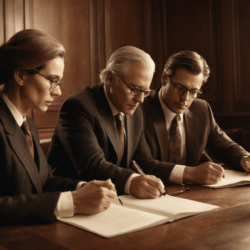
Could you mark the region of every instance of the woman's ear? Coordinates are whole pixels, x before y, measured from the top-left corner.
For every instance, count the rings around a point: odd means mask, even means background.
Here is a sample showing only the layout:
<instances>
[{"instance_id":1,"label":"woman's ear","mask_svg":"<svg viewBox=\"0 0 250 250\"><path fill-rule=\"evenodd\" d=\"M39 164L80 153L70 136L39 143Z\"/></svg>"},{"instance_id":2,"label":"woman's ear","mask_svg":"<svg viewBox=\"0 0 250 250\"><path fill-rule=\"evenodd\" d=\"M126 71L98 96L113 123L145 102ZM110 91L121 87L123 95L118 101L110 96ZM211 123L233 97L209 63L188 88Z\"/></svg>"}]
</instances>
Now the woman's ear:
<instances>
[{"instance_id":1,"label":"woman's ear","mask_svg":"<svg viewBox=\"0 0 250 250\"><path fill-rule=\"evenodd\" d=\"M23 86L24 76L24 71L19 69L17 70L15 70L14 74L14 78L17 83L19 86Z\"/></svg>"}]
</instances>

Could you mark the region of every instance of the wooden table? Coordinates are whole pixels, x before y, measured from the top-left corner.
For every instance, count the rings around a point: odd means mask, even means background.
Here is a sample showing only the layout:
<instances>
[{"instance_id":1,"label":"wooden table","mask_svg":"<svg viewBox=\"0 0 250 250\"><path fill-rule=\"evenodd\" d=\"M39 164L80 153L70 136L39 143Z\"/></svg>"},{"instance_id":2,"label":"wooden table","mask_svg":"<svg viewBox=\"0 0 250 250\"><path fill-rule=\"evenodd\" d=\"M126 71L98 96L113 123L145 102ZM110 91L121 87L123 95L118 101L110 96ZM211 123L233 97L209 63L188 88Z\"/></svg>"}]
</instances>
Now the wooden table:
<instances>
[{"instance_id":1,"label":"wooden table","mask_svg":"<svg viewBox=\"0 0 250 250\"><path fill-rule=\"evenodd\" d=\"M107 239L100 237L88 232L60 222L43 225L3 226L0 227L0 250L13 249L33 249L52 250L63 249L87 249L110 250L114 249L123 250L131 249L135 250L168 249L185 249L200 250L212 249L233 250L250 249L250 186L246 186L221 189L213 189L189 184L190 190L178 196L184 198L220 206L221 209L207 213L183 219L145 230L116 237L111 239ZM180 189L180 186L175 185L167 188L167 192L171 192Z\"/></svg>"}]
</instances>

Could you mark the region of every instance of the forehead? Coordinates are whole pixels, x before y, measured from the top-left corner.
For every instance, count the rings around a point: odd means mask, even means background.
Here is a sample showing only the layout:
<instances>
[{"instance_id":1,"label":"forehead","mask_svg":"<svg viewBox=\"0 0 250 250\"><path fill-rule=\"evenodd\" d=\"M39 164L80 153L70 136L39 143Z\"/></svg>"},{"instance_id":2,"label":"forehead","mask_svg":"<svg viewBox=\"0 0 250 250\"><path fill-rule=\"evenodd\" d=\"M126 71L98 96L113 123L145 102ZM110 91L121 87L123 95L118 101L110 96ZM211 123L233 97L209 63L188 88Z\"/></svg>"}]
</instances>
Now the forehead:
<instances>
[{"instance_id":1,"label":"forehead","mask_svg":"<svg viewBox=\"0 0 250 250\"><path fill-rule=\"evenodd\" d=\"M203 79L204 79L203 73L198 74L194 74L184 68L178 68L176 71L174 76L172 77L171 78L174 83L183 85L185 87L191 89L200 89L203 83Z\"/></svg>"},{"instance_id":2,"label":"forehead","mask_svg":"<svg viewBox=\"0 0 250 250\"><path fill-rule=\"evenodd\" d=\"M126 82L132 86L132 87L136 87L142 89L149 89L153 76L153 72L151 69L145 68L139 65L131 65L129 68L127 76L125 78Z\"/></svg>"},{"instance_id":3,"label":"forehead","mask_svg":"<svg viewBox=\"0 0 250 250\"><path fill-rule=\"evenodd\" d=\"M64 68L64 61L61 57L57 57L47 62L44 67L44 68L40 71L48 74L58 75L56 76L62 77Z\"/></svg>"}]
</instances>

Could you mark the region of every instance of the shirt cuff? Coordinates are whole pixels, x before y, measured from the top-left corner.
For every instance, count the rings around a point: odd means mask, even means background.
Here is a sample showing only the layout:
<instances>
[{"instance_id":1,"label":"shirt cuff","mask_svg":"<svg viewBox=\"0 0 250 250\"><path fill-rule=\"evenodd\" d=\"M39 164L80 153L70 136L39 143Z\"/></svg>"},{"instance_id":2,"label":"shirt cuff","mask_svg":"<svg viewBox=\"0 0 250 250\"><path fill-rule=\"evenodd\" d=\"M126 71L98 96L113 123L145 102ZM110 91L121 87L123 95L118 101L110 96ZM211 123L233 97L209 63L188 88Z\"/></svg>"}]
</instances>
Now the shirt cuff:
<instances>
[{"instance_id":1,"label":"shirt cuff","mask_svg":"<svg viewBox=\"0 0 250 250\"><path fill-rule=\"evenodd\" d=\"M72 194L69 190L69 192L62 192L59 197L56 208L54 212L56 217L70 217L74 216L74 206ZM75 190L77 190L81 188L86 182L82 181L78 183Z\"/></svg>"},{"instance_id":2,"label":"shirt cuff","mask_svg":"<svg viewBox=\"0 0 250 250\"><path fill-rule=\"evenodd\" d=\"M183 174L185 167L184 165L175 165L175 166L172 171L169 178L170 181L175 184L184 185L183 182Z\"/></svg>"},{"instance_id":3,"label":"shirt cuff","mask_svg":"<svg viewBox=\"0 0 250 250\"><path fill-rule=\"evenodd\" d=\"M138 174L135 173L131 174L127 181L125 185L124 191L126 194L130 194L130 186L131 182L134 177L141 176Z\"/></svg>"},{"instance_id":4,"label":"shirt cuff","mask_svg":"<svg viewBox=\"0 0 250 250\"><path fill-rule=\"evenodd\" d=\"M69 192L63 192L61 193L59 198L57 204L55 211L55 213L54 211L56 217L70 217L74 216L74 207L73 200L72 196L71 191L67 191Z\"/></svg>"}]
</instances>

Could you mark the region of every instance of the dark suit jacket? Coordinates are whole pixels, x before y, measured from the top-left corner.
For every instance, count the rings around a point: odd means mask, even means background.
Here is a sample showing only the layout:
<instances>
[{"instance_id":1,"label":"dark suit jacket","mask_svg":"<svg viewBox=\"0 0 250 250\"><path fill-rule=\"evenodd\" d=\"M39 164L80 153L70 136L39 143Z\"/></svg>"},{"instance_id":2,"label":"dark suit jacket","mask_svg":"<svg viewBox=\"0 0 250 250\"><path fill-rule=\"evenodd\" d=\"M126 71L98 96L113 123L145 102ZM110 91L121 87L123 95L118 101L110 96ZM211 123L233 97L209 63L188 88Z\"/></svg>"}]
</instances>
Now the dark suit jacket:
<instances>
[{"instance_id":1,"label":"dark suit jacket","mask_svg":"<svg viewBox=\"0 0 250 250\"><path fill-rule=\"evenodd\" d=\"M216 122L209 104L205 101L200 99L195 99L188 110L184 113L184 117L186 134L186 166L196 166L202 156L202 152L206 149L214 155L219 160L224 162L229 166L235 167L239 170L242 170L239 163L242 157L250 154L229 138L220 128ZM158 94L160 87L149 96L145 100L142 106L144 110L146 119L145 126L145 133L148 144L155 159L161 160L167 162L168 160L168 153L169 141L166 126L165 118L159 99Z\"/></svg>"},{"instance_id":2,"label":"dark suit jacket","mask_svg":"<svg viewBox=\"0 0 250 250\"><path fill-rule=\"evenodd\" d=\"M148 146L146 142L143 127L143 112L139 106L131 117L126 115L126 140L125 157L122 161L121 167L116 166L118 157L119 147L119 143L118 134L115 127L113 115L105 95L103 85L88 87L68 98L62 106L59 117L48 153L48 161L52 168L58 167L55 173L57 175L83 179L89 181L94 179L103 180L110 178L115 185L119 193L123 193L126 181L132 173L130 166L133 159L141 166L145 173L152 174L162 178L163 182L167 182L172 169L166 167L166 163L162 163L153 159Z\"/></svg>"},{"instance_id":3,"label":"dark suit jacket","mask_svg":"<svg viewBox=\"0 0 250 250\"><path fill-rule=\"evenodd\" d=\"M16 122L10 111L0 95L0 182L0 224L5 223L24 221L26 222L31 221L42 220L51 221L55 218L54 211L61 191L75 190L78 181L74 180L68 180L51 175L51 169L41 148L39 142L39 136L33 120L28 117L26 118L33 136L34 148L38 167L32 157L26 140L23 132Z\"/></svg>"}]
</instances>

